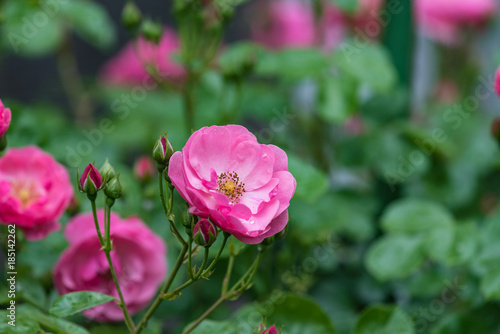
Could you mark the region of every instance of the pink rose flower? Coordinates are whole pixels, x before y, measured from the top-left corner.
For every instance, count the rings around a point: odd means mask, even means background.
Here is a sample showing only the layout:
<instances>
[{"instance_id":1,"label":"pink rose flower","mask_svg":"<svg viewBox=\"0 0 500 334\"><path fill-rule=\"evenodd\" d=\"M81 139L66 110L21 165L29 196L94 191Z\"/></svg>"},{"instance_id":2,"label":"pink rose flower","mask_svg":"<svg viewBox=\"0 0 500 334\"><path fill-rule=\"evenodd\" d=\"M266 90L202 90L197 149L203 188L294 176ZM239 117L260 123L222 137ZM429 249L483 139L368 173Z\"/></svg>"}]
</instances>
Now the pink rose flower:
<instances>
[{"instance_id":1,"label":"pink rose flower","mask_svg":"<svg viewBox=\"0 0 500 334\"><path fill-rule=\"evenodd\" d=\"M58 220L71 201L73 194L73 190L68 173L64 167L55 161L53 157L34 145L22 148L11 148L0 160L0 223L5 224L14 224L23 231L27 240L39 240L60 227Z\"/></svg>"},{"instance_id":2,"label":"pink rose flower","mask_svg":"<svg viewBox=\"0 0 500 334\"><path fill-rule=\"evenodd\" d=\"M275 326L276 325L274 325L269 328L263 331L261 334L277 334L277 330Z\"/></svg>"},{"instance_id":3,"label":"pink rose flower","mask_svg":"<svg viewBox=\"0 0 500 334\"><path fill-rule=\"evenodd\" d=\"M210 216L210 220L223 230L230 233L243 242L250 244L256 244L282 230L288 222L288 207L296 187L296 181L289 171L286 153L275 145L263 145L258 143L256 137L245 128L237 125L205 127L193 133L181 152L175 152L170 160L168 174L173 184L181 196L191 205L190 212L205 219Z\"/></svg>"},{"instance_id":4,"label":"pink rose flower","mask_svg":"<svg viewBox=\"0 0 500 334\"><path fill-rule=\"evenodd\" d=\"M330 3L324 4L324 12L322 18L320 22L318 31L320 44L326 50L330 50L336 48L344 39L347 33L347 26L348 24L347 19L344 14L339 7L334 5Z\"/></svg>"},{"instance_id":5,"label":"pink rose flower","mask_svg":"<svg viewBox=\"0 0 500 334\"><path fill-rule=\"evenodd\" d=\"M11 120L11 111L9 108L5 108L1 100L0 101L0 137L2 137L7 131L9 127Z\"/></svg>"},{"instance_id":6,"label":"pink rose flower","mask_svg":"<svg viewBox=\"0 0 500 334\"><path fill-rule=\"evenodd\" d=\"M495 77L494 84L494 86L495 90L500 97L500 66L497 70Z\"/></svg>"},{"instance_id":7,"label":"pink rose flower","mask_svg":"<svg viewBox=\"0 0 500 334\"><path fill-rule=\"evenodd\" d=\"M268 2L262 10L256 11L260 17L253 18L251 26L251 35L252 39L259 43L272 49L311 47L315 42L316 36L314 20L314 16L311 8L307 3L300 0L279 0Z\"/></svg>"},{"instance_id":8,"label":"pink rose flower","mask_svg":"<svg viewBox=\"0 0 500 334\"><path fill-rule=\"evenodd\" d=\"M166 276L167 265L166 258L166 246L163 240L149 229L139 218L133 217L126 219L121 219L118 215L111 213L110 232L114 250L110 252L113 263L128 310L131 314L135 314L149 304ZM103 293L118 298L117 292L109 271L109 266L97 235L93 219L92 213L86 213L75 216L68 224L65 230L65 236L69 243L69 247L63 252L54 269L54 284L56 289L61 295L72 292L81 291L93 291ZM102 322L123 320L122 310L113 301L84 311L84 315L91 319ZM104 213L101 209L98 214L101 231L103 231Z\"/></svg>"},{"instance_id":9,"label":"pink rose flower","mask_svg":"<svg viewBox=\"0 0 500 334\"><path fill-rule=\"evenodd\" d=\"M496 4L495 0L463 0L459 1L451 0L416 0L415 6L417 22L425 34L429 37L445 44L456 44L460 38L460 27L468 25L477 25L483 22L494 14L496 10Z\"/></svg>"},{"instance_id":10,"label":"pink rose flower","mask_svg":"<svg viewBox=\"0 0 500 334\"><path fill-rule=\"evenodd\" d=\"M106 64L104 66L101 73L101 78L104 83L116 85L142 85L149 84L145 81L151 77L145 67L147 66L153 66L161 77L166 80L175 82L183 79L185 75L185 71L181 64L176 63L172 58L174 54L179 51L179 42L176 34L172 29L165 28L161 39L158 45L148 41L143 38L139 38L136 46L132 43L127 44L123 50Z\"/></svg>"}]
</instances>

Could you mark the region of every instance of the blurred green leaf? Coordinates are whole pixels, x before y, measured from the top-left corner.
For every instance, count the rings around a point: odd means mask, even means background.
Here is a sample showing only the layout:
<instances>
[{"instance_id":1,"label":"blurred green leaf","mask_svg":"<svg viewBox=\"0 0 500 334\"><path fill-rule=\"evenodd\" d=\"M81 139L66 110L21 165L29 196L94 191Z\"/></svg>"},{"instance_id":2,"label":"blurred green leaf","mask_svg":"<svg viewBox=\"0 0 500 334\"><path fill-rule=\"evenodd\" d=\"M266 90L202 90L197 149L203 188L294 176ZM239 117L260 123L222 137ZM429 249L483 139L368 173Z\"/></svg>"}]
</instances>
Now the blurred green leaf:
<instances>
[{"instance_id":1,"label":"blurred green leaf","mask_svg":"<svg viewBox=\"0 0 500 334\"><path fill-rule=\"evenodd\" d=\"M117 301L114 297L107 295L95 292L89 291L80 291L78 292L74 292L63 295L56 300L50 308L50 313L55 316L60 317L66 317L73 314L78 313L84 310L89 309L95 306L106 303L112 301Z\"/></svg>"},{"instance_id":2,"label":"blurred green leaf","mask_svg":"<svg viewBox=\"0 0 500 334\"><path fill-rule=\"evenodd\" d=\"M352 13L357 9L358 5L358 0L329 0L331 1L336 5L342 9L343 10Z\"/></svg>"},{"instance_id":3,"label":"blurred green leaf","mask_svg":"<svg viewBox=\"0 0 500 334\"><path fill-rule=\"evenodd\" d=\"M444 228L452 226L454 221L453 217L447 209L439 204L424 200L410 198L401 200L391 204L386 210L381 218L382 226L386 231L393 232L412 233L426 231L433 229Z\"/></svg>"},{"instance_id":4,"label":"blurred green leaf","mask_svg":"<svg viewBox=\"0 0 500 334\"><path fill-rule=\"evenodd\" d=\"M376 92L382 93L390 91L395 85L397 81L397 74L395 69L386 50L381 45L374 43L368 43L362 47L358 47L356 42L352 41L347 41L342 43L336 52L332 55L332 64L337 67L356 78L360 84L365 84L372 88Z\"/></svg>"},{"instance_id":5,"label":"blurred green leaf","mask_svg":"<svg viewBox=\"0 0 500 334\"><path fill-rule=\"evenodd\" d=\"M319 49L286 49L276 52L260 52L258 61L255 70L257 74L267 76L276 76L291 79L298 79L323 74L328 68L328 64L325 58Z\"/></svg>"},{"instance_id":6,"label":"blurred green leaf","mask_svg":"<svg viewBox=\"0 0 500 334\"><path fill-rule=\"evenodd\" d=\"M381 281L402 278L409 275L415 270L420 267L423 262L424 258L422 250L422 239L414 236L396 235L390 235L377 240L370 248L366 257L365 262L367 268L374 277Z\"/></svg>"},{"instance_id":7,"label":"blurred green leaf","mask_svg":"<svg viewBox=\"0 0 500 334\"><path fill-rule=\"evenodd\" d=\"M266 324L275 324L277 328L283 326L282 334L301 334L305 333L324 334L335 334L336 332L327 315L315 301L309 298L291 294L284 294L275 299L261 305L246 306L237 312L236 319L238 323L246 322L249 328L258 328L261 320L265 320ZM258 319L259 313L263 319ZM266 306L270 304L274 307Z\"/></svg>"},{"instance_id":8,"label":"blurred green leaf","mask_svg":"<svg viewBox=\"0 0 500 334\"><path fill-rule=\"evenodd\" d=\"M497 269L493 270L485 275L481 280L480 289L482 294L488 299L500 299L500 265Z\"/></svg>"},{"instance_id":9,"label":"blurred green leaf","mask_svg":"<svg viewBox=\"0 0 500 334\"><path fill-rule=\"evenodd\" d=\"M14 319L9 318L9 312L4 310L0 310L0 316L2 320L0 323L0 333L5 334L33 334L39 332L39 326L37 322L31 319L20 317L19 314L15 314L15 322L13 322L14 326L7 323Z\"/></svg>"},{"instance_id":10,"label":"blurred green leaf","mask_svg":"<svg viewBox=\"0 0 500 334\"><path fill-rule=\"evenodd\" d=\"M221 322L209 320L204 320L196 329L191 332L194 334L211 334L215 333L234 334L240 334L236 326L235 326L229 322Z\"/></svg>"},{"instance_id":11,"label":"blurred green leaf","mask_svg":"<svg viewBox=\"0 0 500 334\"><path fill-rule=\"evenodd\" d=\"M64 4L61 9L63 14L72 24L76 32L89 43L97 47L102 49L110 47L115 42L115 30L111 19L102 5L96 2L79 0L72 0Z\"/></svg>"},{"instance_id":12,"label":"blurred green leaf","mask_svg":"<svg viewBox=\"0 0 500 334\"><path fill-rule=\"evenodd\" d=\"M320 97L319 116L324 120L331 123L343 123L348 117L350 112L344 89L344 84L341 77L334 76L330 76L324 80Z\"/></svg>"},{"instance_id":13,"label":"blurred green leaf","mask_svg":"<svg viewBox=\"0 0 500 334\"><path fill-rule=\"evenodd\" d=\"M297 182L297 186L295 194L295 197L302 199L310 203L314 202L328 190L328 178L326 174L317 168L310 164L305 162L292 154L288 154L288 158L289 170L295 178Z\"/></svg>"},{"instance_id":14,"label":"blurred green leaf","mask_svg":"<svg viewBox=\"0 0 500 334\"><path fill-rule=\"evenodd\" d=\"M397 306L377 305L371 307L363 312L358 321L353 334L411 334L415 333L411 319Z\"/></svg>"},{"instance_id":15,"label":"blurred green leaf","mask_svg":"<svg viewBox=\"0 0 500 334\"><path fill-rule=\"evenodd\" d=\"M225 50L223 52L218 58L218 64L225 76L234 76L247 74L252 68L257 61L258 56L258 52L259 46L250 42L238 42L240 43L235 43Z\"/></svg>"},{"instance_id":16,"label":"blurred green leaf","mask_svg":"<svg viewBox=\"0 0 500 334\"><path fill-rule=\"evenodd\" d=\"M57 11L53 13L45 10L34 2L20 1L8 1L2 9L4 20L2 26L2 45L11 52L25 56L43 56L55 51L62 42L64 29L63 23L57 15Z\"/></svg>"}]
</instances>

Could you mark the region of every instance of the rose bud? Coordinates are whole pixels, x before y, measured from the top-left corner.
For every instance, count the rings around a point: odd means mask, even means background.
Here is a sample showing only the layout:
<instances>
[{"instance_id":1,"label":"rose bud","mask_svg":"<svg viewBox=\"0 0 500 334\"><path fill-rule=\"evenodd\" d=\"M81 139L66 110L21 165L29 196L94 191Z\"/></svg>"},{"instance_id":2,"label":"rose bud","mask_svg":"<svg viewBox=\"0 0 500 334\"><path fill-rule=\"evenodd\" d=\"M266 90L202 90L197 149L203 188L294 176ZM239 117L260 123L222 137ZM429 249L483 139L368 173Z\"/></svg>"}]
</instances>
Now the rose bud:
<instances>
[{"instance_id":1,"label":"rose bud","mask_svg":"<svg viewBox=\"0 0 500 334\"><path fill-rule=\"evenodd\" d=\"M276 328L275 325L274 325L269 328L263 331L261 334L276 334L278 333Z\"/></svg>"},{"instance_id":2,"label":"rose bud","mask_svg":"<svg viewBox=\"0 0 500 334\"><path fill-rule=\"evenodd\" d=\"M107 158L105 162L99 171L102 176L104 180L103 182L105 183L109 180L113 179L116 175L116 173L114 169L111 164L110 164L108 159Z\"/></svg>"},{"instance_id":3,"label":"rose bud","mask_svg":"<svg viewBox=\"0 0 500 334\"><path fill-rule=\"evenodd\" d=\"M170 143L163 134L158 140L154 148L153 153L153 157L157 164L157 168L161 173L168 164L169 161L174 152L174 151Z\"/></svg>"},{"instance_id":4,"label":"rose bud","mask_svg":"<svg viewBox=\"0 0 500 334\"><path fill-rule=\"evenodd\" d=\"M191 229L191 223L192 225L193 215L189 212L189 208L185 208L187 209L182 213L181 217L181 221L184 227Z\"/></svg>"},{"instance_id":5,"label":"rose bud","mask_svg":"<svg viewBox=\"0 0 500 334\"><path fill-rule=\"evenodd\" d=\"M196 224L193 230L193 239L196 244L206 247L210 247L214 243L216 239L218 234L217 229L214 224L209 221L208 219L202 218Z\"/></svg>"},{"instance_id":6,"label":"rose bud","mask_svg":"<svg viewBox=\"0 0 500 334\"><path fill-rule=\"evenodd\" d=\"M85 169L79 181L79 186L80 190L90 196L94 196L97 192L99 190L102 188L103 184L102 176L101 175L94 165L90 163Z\"/></svg>"},{"instance_id":7,"label":"rose bud","mask_svg":"<svg viewBox=\"0 0 500 334\"><path fill-rule=\"evenodd\" d=\"M133 1L128 1L125 5L122 12L122 17L121 17L123 25L132 32L133 32L137 29L141 22L142 16L140 9L137 6Z\"/></svg>"},{"instance_id":8,"label":"rose bud","mask_svg":"<svg viewBox=\"0 0 500 334\"><path fill-rule=\"evenodd\" d=\"M105 194L108 198L117 199L121 196L122 192L122 188L121 184L119 180L119 174L112 179L107 182L104 191Z\"/></svg>"},{"instance_id":9,"label":"rose bud","mask_svg":"<svg viewBox=\"0 0 500 334\"><path fill-rule=\"evenodd\" d=\"M147 40L155 43L156 45L159 42L162 36L162 27L160 23L156 22L153 21L149 19L145 19L142 23L140 29L143 37Z\"/></svg>"},{"instance_id":10,"label":"rose bud","mask_svg":"<svg viewBox=\"0 0 500 334\"><path fill-rule=\"evenodd\" d=\"M7 130L8 130L11 120L11 111L9 108L5 108L1 100L0 101L0 137L3 137Z\"/></svg>"},{"instance_id":11,"label":"rose bud","mask_svg":"<svg viewBox=\"0 0 500 334\"><path fill-rule=\"evenodd\" d=\"M6 136L4 136L8 129L11 121L11 111L9 108L5 108L1 100L0 101L0 151L4 149L7 145L7 143Z\"/></svg>"},{"instance_id":12,"label":"rose bud","mask_svg":"<svg viewBox=\"0 0 500 334\"><path fill-rule=\"evenodd\" d=\"M499 67L496 73L495 78L494 84L495 90L500 97L500 67Z\"/></svg>"},{"instance_id":13,"label":"rose bud","mask_svg":"<svg viewBox=\"0 0 500 334\"><path fill-rule=\"evenodd\" d=\"M154 163L150 157L146 156L143 156L139 158L135 164L134 168L134 172L136 177L140 182L145 183L149 182L152 178L156 171Z\"/></svg>"}]
</instances>

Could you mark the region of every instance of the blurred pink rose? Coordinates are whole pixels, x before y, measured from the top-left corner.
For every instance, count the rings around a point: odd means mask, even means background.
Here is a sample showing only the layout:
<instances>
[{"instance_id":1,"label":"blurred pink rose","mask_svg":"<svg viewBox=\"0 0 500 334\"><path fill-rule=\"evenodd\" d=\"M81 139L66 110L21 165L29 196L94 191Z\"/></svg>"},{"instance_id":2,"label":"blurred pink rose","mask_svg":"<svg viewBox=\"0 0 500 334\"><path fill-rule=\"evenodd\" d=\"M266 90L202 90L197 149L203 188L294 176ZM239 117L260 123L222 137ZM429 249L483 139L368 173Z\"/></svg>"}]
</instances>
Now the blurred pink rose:
<instances>
[{"instance_id":1,"label":"blurred pink rose","mask_svg":"<svg viewBox=\"0 0 500 334\"><path fill-rule=\"evenodd\" d=\"M7 131L9 127L11 120L11 111L9 108L5 108L1 100L0 101L0 137L2 137Z\"/></svg>"},{"instance_id":2,"label":"blurred pink rose","mask_svg":"<svg viewBox=\"0 0 500 334\"><path fill-rule=\"evenodd\" d=\"M494 84L495 90L500 97L500 67L499 67L496 72Z\"/></svg>"},{"instance_id":3,"label":"blurred pink rose","mask_svg":"<svg viewBox=\"0 0 500 334\"><path fill-rule=\"evenodd\" d=\"M165 28L161 39L158 45L148 41L143 38L139 38L135 47L132 42L127 44L119 53L104 66L101 72L102 81L109 84L120 85L144 85L145 79L151 78L145 66L153 66L162 78L169 81L178 81L183 79L185 75L185 71L181 64L177 63L172 59L173 55L179 51L179 42L175 31Z\"/></svg>"},{"instance_id":4,"label":"blurred pink rose","mask_svg":"<svg viewBox=\"0 0 500 334\"><path fill-rule=\"evenodd\" d=\"M191 206L190 210L193 214L205 218L210 217L211 221L223 230L232 234L239 240L249 244L256 244L282 230L288 222L288 207L296 187L296 181L288 170L288 162L286 152L273 145L263 145L258 143L256 137L245 128L237 125L205 127L192 134L182 151L174 153L170 161L168 174L173 184L179 193Z\"/></svg>"},{"instance_id":5,"label":"blurred pink rose","mask_svg":"<svg viewBox=\"0 0 500 334\"><path fill-rule=\"evenodd\" d=\"M263 45L273 49L309 47L315 43L316 36L314 20L312 9L308 3L300 0L278 0L270 1L262 5L264 8L256 12L258 16L254 17L251 24L251 35L253 40Z\"/></svg>"},{"instance_id":6,"label":"blurred pink rose","mask_svg":"<svg viewBox=\"0 0 500 334\"><path fill-rule=\"evenodd\" d=\"M332 4L328 3L324 7L324 12L322 18L320 22L318 31L320 44L324 49L329 50L333 49L339 45L344 39L347 32L347 20L344 14L340 9L340 8Z\"/></svg>"},{"instance_id":7,"label":"blurred pink rose","mask_svg":"<svg viewBox=\"0 0 500 334\"><path fill-rule=\"evenodd\" d=\"M456 44L460 38L460 27L468 25L477 25L483 22L494 14L496 10L496 4L495 0L462 0L458 1L452 0L416 0L415 6L417 22L425 34L429 37L445 44Z\"/></svg>"},{"instance_id":8,"label":"blurred pink rose","mask_svg":"<svg viewBox=\"0 0 500 334\"><path fill-rule=\"evenodd\" d=\"M137 179L142 182L147 182L152 179L152 177L156 174L157 170L154 161L148 156L141 156L136 162L134 168L134 173Z\"/></svg>"},{"instance_id":9,"label":"blurred pink rose","mask_svg":"<svg viewBox=\"0 0 500 334\"><path fill-rule=\"evenodd\" d=\"M166 255L166 246L163 240L149 229L139 218L133 217L123 220L117 215L111 212L111 220L110 231L114 250L110 253L113 263L128 310L133 315L149 304L165 277L167 268ZM60 295L78 291L94 291L110 295L119 298L109 271L109 266L99 241L95 228L92 213L86 213L75 216L66 226L65 234L70 246L63 252L54 269L54 285ZM103 322L124 320L122 311L113 301L82 312L86 316L94 320ZM103 231L104 213L102 209L98 213L99 222Z\"/></svg>"},{"instance_id":10,"label":"blurred pink rose","mask_svg":"<svg viewBox=\"0 0 500 334\"><path fill-rule=\"evenodd\" d=\"M261 334L277 334L277 330L275 326L276 325L274 325L269 328L263 331Z\"/></svg>"},{"instance_id":11,"label":"blurred pink rose","mask_svg":"<svg viewBox=\"0 0 500 334\"><path fill-rule=\"evenodd\" d=\"M0 160L0 223L5 224L14 224L23 231L27 240L39 240L60 227L58 220L71 201L73 194L73 190L68 173L64 167L55 161L51 155L34 146L29 146L22 148L11 148Z\"/></svg>"}]
</instances>

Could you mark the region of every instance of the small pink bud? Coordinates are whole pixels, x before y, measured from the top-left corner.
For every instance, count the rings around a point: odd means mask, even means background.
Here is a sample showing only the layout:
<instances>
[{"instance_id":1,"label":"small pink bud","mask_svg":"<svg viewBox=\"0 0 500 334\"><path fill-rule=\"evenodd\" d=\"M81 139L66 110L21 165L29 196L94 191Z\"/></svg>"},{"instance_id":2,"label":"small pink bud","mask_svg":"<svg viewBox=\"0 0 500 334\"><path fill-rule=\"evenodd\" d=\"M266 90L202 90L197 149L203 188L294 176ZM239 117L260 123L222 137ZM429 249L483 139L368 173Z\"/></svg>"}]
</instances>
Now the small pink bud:
<instances>
[{"instance_id":1,"label":"small pink bud","mask_svg":"<svg viewBox=\"0 0 500 334\"><path fill-rule=\"evenodd\" d=\"M80 185L80 190L87 194L92 195L96 194L98 190L100 190L103 184L102 176L97 169L93 164L89 164L85 169L79 181Z\"/></svg>"},{"instance_id":2,"label":"small pink bud","mask_svg":"<svg viewBox=\"0 0 500 334\"><path fill-rule=\"evenodd\" d=\"M500 67L499 67L496 73L494 83L495 90L500 97Z\"/></svg>"},{"instance_id":3,"label":"small pink bud","mask_svg":"<svg viewBox=\"0 0 500 334\"><path fill-rule=\"evenodd\" d=\"M0 101L0 137L3 137L4 135L7 131L9 127L11 120L11 111L9 108L5 108L1 100Z\"/></svg>"},{"instance_id":4,"label":"small pink bud","mask_svg":"<svg viewBox=\"0 0 500 334\"><path fill-rule=\"evenodd\" d=\"M214 224L207 219L203 218L198 221L194 227L193 232L193 239L195 243L201 246L208 247L212 245L215 241L217 237L217 229Z\"/></svg>"},{"instance_id":5,"label":"small pink bud","mask_svg":"<svg viewBox=\"0 0 500 334\"><path fill-rule=\"evenodd\" d=\"M162 170L167 166L170 159L174 152L172 146L165 136L166 135L162 135L157 141L153 150L153 156L154 160L158 163L157 168L160 170Z\"/></svg>"},{"instance_id":6,"label":"small pink bud","mask_svg":"<svg viewBox=\"0 0 500 334\"><path fill-rule=\"evenodd\" d=\"M272 327L271 325L271 327L263 331L262 334L277 334L277 330L274 324Z\"/></svg>"},{"instance_id":7,"label":"small pink bud","mask_svg":"<svg viewBox=\"0 0 500 334\"><path fill-rule=\"evenodd\" d=\"M134 172L137 179L143 183L146 183L151 180L153 176L156 172L156 169L153 160L148 156L141 156L136 162L134 168Z\"/></svg>"}]
</instances>

